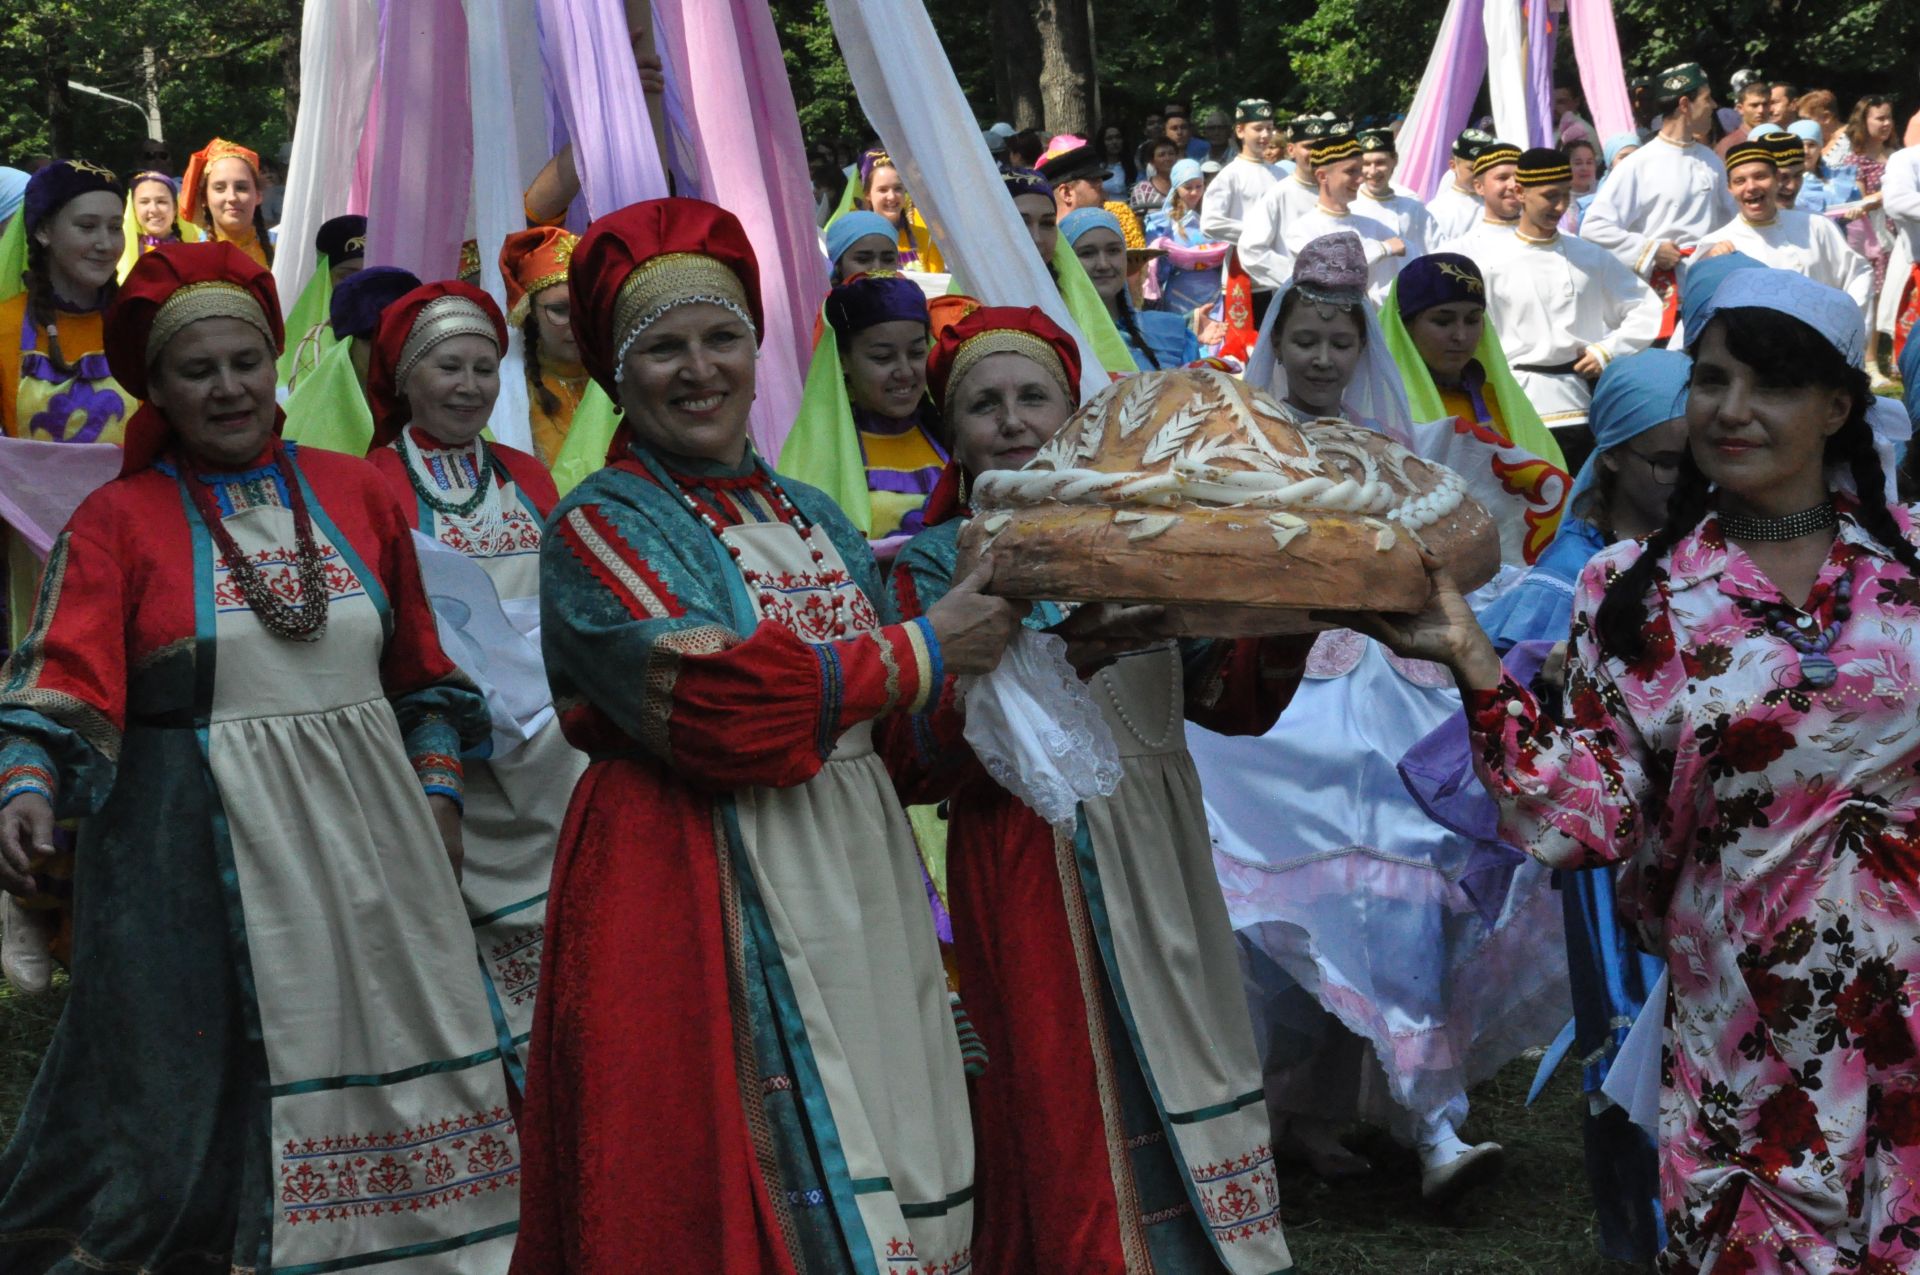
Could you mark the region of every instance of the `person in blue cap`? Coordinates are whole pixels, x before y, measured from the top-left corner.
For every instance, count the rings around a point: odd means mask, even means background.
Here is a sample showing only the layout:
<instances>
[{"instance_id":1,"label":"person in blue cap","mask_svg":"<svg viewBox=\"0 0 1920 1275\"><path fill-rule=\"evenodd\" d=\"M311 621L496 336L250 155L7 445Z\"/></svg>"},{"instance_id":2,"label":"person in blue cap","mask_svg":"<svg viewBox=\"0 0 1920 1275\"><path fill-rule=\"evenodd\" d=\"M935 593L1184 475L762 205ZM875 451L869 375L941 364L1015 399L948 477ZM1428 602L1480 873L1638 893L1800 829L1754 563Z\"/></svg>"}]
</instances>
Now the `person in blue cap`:
<instances>
[{"instance_id":1,"label":"person in blue cap","mask_svg":"<svg viewBox=\"0 0 1920 1275\"><path fill-rule=\"evenodd\" d=\"M1128 289L1128 253L1120 223L1111 213L1099 208L1079 208L1069 213L1059 222L1059 230L1080 261L1094 287L1105 304L1139 370L1148 371L1179 368L1200 358L1199 342L1185 315L1163 310L1136 310Z\"/></svg>"},{"instance_id":2,"label":"person in blue cap","mask_svg":"<svg viewBox=\"0 0 1920 1275\"><path fill-rule=\"evenodd\" d=\"M854 210L841 215L828 224L824 231L832 281L836 285L860 274L897 271L900 267L896 229L883 215L865 210Z\"/></svg>"}]
</instances>

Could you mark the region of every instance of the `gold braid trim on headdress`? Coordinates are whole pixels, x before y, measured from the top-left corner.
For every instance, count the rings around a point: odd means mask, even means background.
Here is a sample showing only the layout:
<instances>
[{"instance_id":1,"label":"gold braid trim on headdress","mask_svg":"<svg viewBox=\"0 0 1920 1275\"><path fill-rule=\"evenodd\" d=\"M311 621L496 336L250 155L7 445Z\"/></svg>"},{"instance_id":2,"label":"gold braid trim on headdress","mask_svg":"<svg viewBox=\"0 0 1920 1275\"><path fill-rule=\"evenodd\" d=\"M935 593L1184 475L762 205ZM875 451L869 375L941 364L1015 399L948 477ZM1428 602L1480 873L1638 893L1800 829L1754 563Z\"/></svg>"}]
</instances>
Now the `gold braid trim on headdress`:
<instances>
[{"instance_id":1,"label":"gold braid trim on headdress","mask_svg":"<svg viewBox=\"0 0 1920 1275\"><path fill-rule=\"evenodd\" d=\"M1066 369L1058 354L1050 344L1035 334L1017 329L995 329L970 338L958 350L948 382L947 402L950 408L965 377L985 358L997 353L1016 353L1026 356L1045 370L1060 388L1070 405L1077 402L1077 396L1068 380Z\"/></svg>"},{"instance_id":2,"label":"gold braid trim on headdress","mask_svg":"<svg viewBox=\"0 0 1920 1275\"><path fill-rule=\"evenodd\" d=\"M719 260L699 253L669 253L654 257L635 269L620 287L614 307L613 330L616 335L615 380L623 380L625 355L635 341L671 309L687 304L704 303L725 307L754 328L744 284L731 268Z\"/></svg>"},{"instance_id":3,"label":"gold braid trim on headdress","mask_svg":"<svg viewBox=\"0 0 1920 1275\"><path fill-rule=\"evenodd\" d=\"M251 293L237 284L221 280L212 280L187 285L173 292L157 311L148 334L145 356L151 366L169 342L190 324L210 318L232 318L245 322L260 332L271 348L275 344L272 330L259 303Z\"/></svg>"},{"instance_id":4,"label":"gold braid trim on headdress","mask_svg":"<svg viewBox=\"0 0 1920 1275\"><path fill-rule=\"evenodd\" d=\"M460 296L441 296L424 306L417 316L402 347L395 369L394 385L403 390L409 373L433 347L455 336L472 335L483 337L498 349L498 335L491 319L477 303Z\"/></svg>"}]
</instances>

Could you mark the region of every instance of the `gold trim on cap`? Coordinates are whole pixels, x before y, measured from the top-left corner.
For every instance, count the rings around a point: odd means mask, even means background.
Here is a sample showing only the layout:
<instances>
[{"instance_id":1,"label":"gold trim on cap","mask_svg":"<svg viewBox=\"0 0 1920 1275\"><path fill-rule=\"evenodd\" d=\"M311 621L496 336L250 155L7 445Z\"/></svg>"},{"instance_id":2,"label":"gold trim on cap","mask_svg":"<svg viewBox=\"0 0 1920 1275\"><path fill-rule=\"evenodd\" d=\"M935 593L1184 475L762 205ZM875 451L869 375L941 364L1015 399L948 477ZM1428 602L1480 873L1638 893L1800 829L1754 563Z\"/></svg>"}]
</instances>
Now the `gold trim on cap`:
<instances>
[{"instance_id":1,"label":"gold trim on cap","mask_svg":"<svg viewBox=\"0 0 1920 1275\"><path fill-rule=\"evenodd\" d=\"M472 335L484 337L499 353L498 336L490 317L476 302L464 297L448 295L437 298L423 307L416 317L397 359L394 382L397 389L403 390L409 374L432 348L455 336Z\"/></svg>"},{"instance_id":2,"label":"gold trim on cap","mask_svg":"<svg viewBox=\"0 0 1920 1275\"><path fill-rule=\"evenodd\" d=\"M968 339L958 350L948 382L947 404L950 412L957 391L966 376L985 358L997 353L1019 353L1039 364L1059 386L1071 406L1077 403L1077 396L1068 380L1066 369L1056 350L1047 341L1032 333L1017 329L994 329Z\"/></svg>"},{"instance_id":3,"label":"gold trim on cap","mask_svg":"<svg viewBox=\"0 0 1920 1275\"><path fill-rule=\"evenodd\" d=\"M231 318L240 320L259 331L271 348L275 344L272 330L257 299L240 285L224 280L212 280L187 285L174 291L159 308L149 329L145 352L146 361L151 366L170 341L192 323L211 318Z\"/></svg>"},{"instance_id":4,"label":"gold trim on cap","mask_svg":"<svg viewBox=\"0 0 1920 1275\"><path fill-rule=\"evenodd\" d=\"M1492 168L1505 164L1518 164L1522 154L1518 148L1509 144L1486 148L1475 160L1473 171L1475 176L1483 175Z\"/></svg>"},{"instance_id":5,"label":"gold trim on cap","mask_svg":"<svg viewBox=\"0 0 1920 1275\"><path fill-rule=\"evenodd\" d=\"M631 273L618 290L613 316L614 343L620 361L635 338L669 310L680 305L699 302L733 305L744 316L752 311L743 283L731 268L716 258L696 253L666 253L646 261Z\"/></svg>"}]
</instances>

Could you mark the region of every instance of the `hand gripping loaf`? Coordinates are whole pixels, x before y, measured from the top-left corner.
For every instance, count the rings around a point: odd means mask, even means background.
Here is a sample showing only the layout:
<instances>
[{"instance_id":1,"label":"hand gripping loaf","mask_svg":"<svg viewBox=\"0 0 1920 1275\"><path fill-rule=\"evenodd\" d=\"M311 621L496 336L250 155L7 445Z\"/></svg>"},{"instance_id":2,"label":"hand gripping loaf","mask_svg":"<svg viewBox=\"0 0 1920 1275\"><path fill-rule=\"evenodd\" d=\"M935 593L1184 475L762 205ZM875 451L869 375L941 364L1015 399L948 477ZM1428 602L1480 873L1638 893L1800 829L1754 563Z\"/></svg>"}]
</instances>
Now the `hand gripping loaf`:
<instances>
[{"instance_id":1,"label":"hand gripping loaf","mask_svg":"<svg viewBox=\"0 0 1920 1275\"><path fill-rule=\"evenodd\" d=\"M1183 370L1135 375L1108 388L1080 409L1025 469L982 474L972 490L974 517L960 537L962 565L992 551L991 592L1007 597L1154 604L1170 607L1170 631L1217 637L1326 628L1305 616L1311 610L1419 611L1430 596L1423 547L1449 569L1464 591L1481 585L1498 570L1500 548L1495 524L1453 471L1420 458L1374 430L1334 419L1298 425L1267 395L1220 371Z\"/></svg>"}]
</instances>

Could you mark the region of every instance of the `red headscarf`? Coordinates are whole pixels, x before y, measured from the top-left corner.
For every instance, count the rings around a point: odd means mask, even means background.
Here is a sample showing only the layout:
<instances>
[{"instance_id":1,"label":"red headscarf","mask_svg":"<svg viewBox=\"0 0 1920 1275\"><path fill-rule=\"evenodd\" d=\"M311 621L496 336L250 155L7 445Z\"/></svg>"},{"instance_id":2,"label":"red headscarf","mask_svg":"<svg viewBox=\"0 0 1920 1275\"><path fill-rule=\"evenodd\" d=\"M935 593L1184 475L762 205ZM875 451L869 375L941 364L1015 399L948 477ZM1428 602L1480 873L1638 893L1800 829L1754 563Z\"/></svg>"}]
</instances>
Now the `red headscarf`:
<instances>
[{"instance_id":1,"label":"red headscarf","mask_svg":"<svg viewBox=\"0 0 1920 1275\"><path fill-rule=\"evenodd\" d=\"M273 275L231 243L165 243L138 258L104 317L104 350L115 381L143 402L125 428L123 475L144 470L165 447L173 429L147 399L149 384L149 340L162 316L170 329L183 318L235 317L254 324L264 323L275 357L284 350L284 327ZM170 311L167 304L187 288L195 288ZM245 303L248 298L259 309L257 314Z\"/></svg>"},{"instance_id":2,"label":"red headscarf","mask_svg":"<svg viewBox=\"0 0 1920 1275\"><path fill-rule=\"evenodd\" d=\"M181 185L180 194L181 219L189 223L194 223L201 208L202 188L207 168L215 161L224 158L238 158L248 164L254 176L257 194L259 192L261 164L257 153L238 144L217 137L190 157Z\"/></svg>"},{"instance_id":3,"label":"red headscarf","mask_svg":"<svg viewBox=\"0 0 1920 1275\"><path fill-rule=\"evenodd\" d=\"M928 369L928 390L936 406L944 413L947 390L964 350L975 340L996 332L1017 333L1036 338L1059 359L1058 371L1063 372L1069 402L1078 402L1081 367L1077 343L1038 307L991 307L981 306L943 329L936 324L936 344L930 355Z\"/></svg>"},{"instance_id":4,"label":"red headscarf","mask_svg":"<svg viewBox=\"0 0 1920 1275\"><path fill-rule=\"evenodd\" d=\"M389 444L397 437L408 416L400 364L424 310L432 303L451 296L476 305L487 319L499 352L504 356L507 346L506 323L497 305L487 293L467 283L451 280L426 284L407 293L383 310L373 340L367 376L367 396L377 424L371 445L374 449ZM462 334L457 326L447 336Z\"/></svg>"},{"instance_id":5,"label":"red headscarf","mask_svg":"<svg viewBox=\"0 0 1920 1275\"><path fill-rule=\"evenodd\" d=\"M636 270L650 261L669 254L689 254L709 258L727 267L739 279L757 336L765 330L757 262L751 243L734 214L704 201L685 198L664 198L633 204L593 221L573 253L568 273L573 334L580 348L583 365L611 398L618 402L618 388L615 376L622 333L614 331L621 290Z\"/></svg>"},{"instance_id":6,"label":"red headscarf","mask_svg":"<svg viewBox=\"0 0 1920 1275\"><path fill-rule=\"evenodd\" d=\"M974 346L976 358L980 351L1024 353L1043 357L1048 351L1058 359L1058 367L1046 370L1063 374L1068 402L1077 404L1081 367L1077 343L1037 307L985 307L970 298L948 297L944 301L967 303L945 307L945 313L936 312L934 322L935 345L928 360L928 389L936 408L944 414L947 394L969 344L993 334L1018 334L1013 341L989 339L985 344ZM969 513L962 497L961 473L957 459L950 461L927 502L923 524L930 527Z\"/></svg>"}]
</instances>

